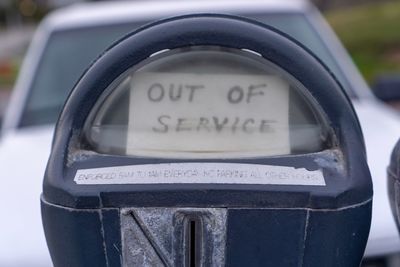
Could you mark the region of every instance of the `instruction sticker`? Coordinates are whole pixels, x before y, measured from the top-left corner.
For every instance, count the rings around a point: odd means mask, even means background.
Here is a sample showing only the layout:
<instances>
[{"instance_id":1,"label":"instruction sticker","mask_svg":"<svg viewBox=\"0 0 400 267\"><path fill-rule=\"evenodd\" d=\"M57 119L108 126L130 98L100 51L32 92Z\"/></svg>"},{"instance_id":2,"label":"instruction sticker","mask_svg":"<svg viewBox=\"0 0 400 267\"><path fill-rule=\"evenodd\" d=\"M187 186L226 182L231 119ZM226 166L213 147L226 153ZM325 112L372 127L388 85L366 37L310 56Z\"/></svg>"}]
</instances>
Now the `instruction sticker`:
<instances>
[{"instance_id":1,"label":"instruction sticker","mask_svg":"<svg viewBox=\"0 0 400 267\"><path fill-rule=\"evenodd\" d=\"M321 170L310 171L304 168L296 168L292 167L249 164L221 163L171 163L169 164L158 164L136 165L87 169L78 170L75 176L74 180L77 184L84 185L107 184L178 184L182 183L231 184L258 184L281 185L297 185L326 186L325 181Z\"/></svg>"},{"instance_id":2,"label":"instruction sticker","mask_svg":"<svg viewBox=\"0 0 400 267\"><path fill-rule=\"evenodd\" d=\"M142 154L146 152L191 152L195 153L236 152L257 152L264 155L278 155L290 153L289 132L289 84L278 76L268 75L211 74L169 73L136 73L132 78L129 105L129 117L127 143L127 154Z\"/></svg>"}]
</instances>

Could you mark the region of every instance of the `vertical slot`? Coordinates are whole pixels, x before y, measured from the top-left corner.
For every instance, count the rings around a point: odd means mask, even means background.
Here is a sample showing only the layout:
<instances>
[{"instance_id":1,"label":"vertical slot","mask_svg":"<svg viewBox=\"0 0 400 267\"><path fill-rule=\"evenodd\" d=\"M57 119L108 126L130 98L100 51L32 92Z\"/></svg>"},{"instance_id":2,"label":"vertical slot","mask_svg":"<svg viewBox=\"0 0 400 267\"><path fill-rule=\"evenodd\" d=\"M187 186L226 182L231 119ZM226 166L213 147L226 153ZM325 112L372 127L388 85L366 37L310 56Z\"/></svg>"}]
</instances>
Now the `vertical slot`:
<instances>
[{"instance_id":1,"label":"vertical slot","mask_svg":"<svg viewBox=\"0 0 400 267\"><path fill-rule=\"evenodd\" d=\"M185 247L185 267L201 267L202 247L202 221L197 218L190 217L186 219L185 242L186 242Z\"/></svg>"},{"instance_id":2,"label":"vertical slot","mask_svg":"<svg viewBox=\"0 0 400 267\"><path fill-rule=\"evenodd\" d=\"M192 220L190 220L189 223L189 247L189 266L192 267L196 267L196 244L196 221Z\"/></svg>"}]
</instances>

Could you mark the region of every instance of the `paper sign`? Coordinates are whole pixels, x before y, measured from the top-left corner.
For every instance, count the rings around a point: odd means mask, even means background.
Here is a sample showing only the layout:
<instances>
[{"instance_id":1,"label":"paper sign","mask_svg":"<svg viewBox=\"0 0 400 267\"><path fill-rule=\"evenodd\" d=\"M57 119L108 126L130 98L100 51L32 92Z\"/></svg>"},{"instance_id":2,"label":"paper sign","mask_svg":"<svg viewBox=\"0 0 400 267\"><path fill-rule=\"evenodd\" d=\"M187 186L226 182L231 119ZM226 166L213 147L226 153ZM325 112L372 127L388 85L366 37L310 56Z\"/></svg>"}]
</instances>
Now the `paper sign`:
<instances>
[{"instance_id":1,"label":"paper sign","mask_svg":"<svg viewBox=\"0 0 400 267\"><path fill-rule=\"evenodd\" d=\"M289 110L288 83L276 76L268 75L207 74L174 73L136 73L131 80L131 86L129 108L129 119L127 145L127 153L131 155L162 152L175 153L179 152L194 153L256 152L265 155L277 155L290 153L289 132Z\"/></svg>"}]
</instances>

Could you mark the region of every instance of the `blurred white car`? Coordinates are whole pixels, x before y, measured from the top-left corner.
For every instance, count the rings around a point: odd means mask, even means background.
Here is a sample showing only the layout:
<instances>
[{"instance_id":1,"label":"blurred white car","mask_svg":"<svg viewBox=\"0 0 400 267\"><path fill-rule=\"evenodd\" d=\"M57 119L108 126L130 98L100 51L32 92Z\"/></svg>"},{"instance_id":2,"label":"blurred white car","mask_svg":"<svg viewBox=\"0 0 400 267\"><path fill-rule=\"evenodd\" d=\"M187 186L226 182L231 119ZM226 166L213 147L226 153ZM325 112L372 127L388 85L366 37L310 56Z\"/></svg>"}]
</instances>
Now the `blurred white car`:
<instances>
[{"instance_id":1,"label":"blurred white car","mask_svg":"<svg viewBox=\"0 0 400 267\"><path fill-rule=\"evenodd\" d=\"M400 253L400 241L388 201L386 186L386 168L391 150L400 134L400 116L380 102L373 96L343 48L316 9L305 1L263 0L265 1L211 1L109 2L100 2L75 5L55 12L46 18L39 27L24 62L4 121L0 145L0 165L2 185L0 187L0 208L2 215L0 221L0 266L52 266L45 241L41 223L39 198L42 190L42 180L51 144L54 124L69 92L79 77L91 62L116 39L144 24L160 18L181 14L207 12L237 14L261 21L277 28L303 43L326 64L342 84L352 100L359 117L364 132L369 162L374 184L374 194L372 228L365 256L369 258L381 258L388 262L388 266L400 266L395 261Z\"/></svg>"}]
</instances>

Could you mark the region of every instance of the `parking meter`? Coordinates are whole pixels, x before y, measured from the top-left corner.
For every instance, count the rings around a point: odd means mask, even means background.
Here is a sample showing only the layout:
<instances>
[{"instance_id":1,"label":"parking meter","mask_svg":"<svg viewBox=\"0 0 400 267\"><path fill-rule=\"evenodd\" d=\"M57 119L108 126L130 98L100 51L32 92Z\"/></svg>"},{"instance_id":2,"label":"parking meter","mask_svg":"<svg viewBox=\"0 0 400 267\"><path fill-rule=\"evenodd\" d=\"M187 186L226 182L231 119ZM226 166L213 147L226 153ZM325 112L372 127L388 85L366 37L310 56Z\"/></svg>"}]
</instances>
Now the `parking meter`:
<instances>
[{"instance_id":1,"label":"parking meter","mask_svg":"<svg viewBox=\"0 0 400 267\"><path fill-rule=\"evenodd\" d=\"M46 171L41 201L43 222L49 250L55 266L346 266L358 266L362 258L370 227L372 188L362 135L354 110L338 82L320 61L299 44L276 30L259 23L240 18L222 15L189 15L160 21L140 29L118 41L98 58L84 74L73 90L64 107L56 127L51 154Z\"/></svg>"},{"instance_id":2,"label":"parking meter","mask_svg":"<svg viewBox=\"0 0 400 267\"><path fill-rule=\"evenodd\" d=\"M389 198L392 211L398 229L400 232L400 138L392 152L390 164L387 170L388 176L388 186Z\"/></svg>"}]
</instances>

